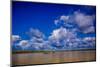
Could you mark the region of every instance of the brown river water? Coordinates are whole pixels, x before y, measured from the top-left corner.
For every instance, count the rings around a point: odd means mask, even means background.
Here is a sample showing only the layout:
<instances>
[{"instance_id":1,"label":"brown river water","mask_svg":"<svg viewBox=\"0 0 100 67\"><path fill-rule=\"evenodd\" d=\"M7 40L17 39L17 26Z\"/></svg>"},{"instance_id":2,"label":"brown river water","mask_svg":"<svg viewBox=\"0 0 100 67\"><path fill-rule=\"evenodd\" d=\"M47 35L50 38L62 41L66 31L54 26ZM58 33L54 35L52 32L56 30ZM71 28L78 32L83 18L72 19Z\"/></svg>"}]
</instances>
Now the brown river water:
<instances>
[{"instance_id":1,"label":"brown river water","mask_svg":"<svg viewBox=\"0 0 100 67\"><path fill-rule=\"evenodd\" d=\"M43 53L21 53L17 54L19 53L13 54L12 55L12 65L20 65L35 64L41 64L56 63L60 63L67 62L65 63L70 62L74 62L89 61L95 61L96 59L96 51L94 50L88 50L84 51L61 51L63 52L59 51L55 52Z\"/></svg>"}]
</instances>

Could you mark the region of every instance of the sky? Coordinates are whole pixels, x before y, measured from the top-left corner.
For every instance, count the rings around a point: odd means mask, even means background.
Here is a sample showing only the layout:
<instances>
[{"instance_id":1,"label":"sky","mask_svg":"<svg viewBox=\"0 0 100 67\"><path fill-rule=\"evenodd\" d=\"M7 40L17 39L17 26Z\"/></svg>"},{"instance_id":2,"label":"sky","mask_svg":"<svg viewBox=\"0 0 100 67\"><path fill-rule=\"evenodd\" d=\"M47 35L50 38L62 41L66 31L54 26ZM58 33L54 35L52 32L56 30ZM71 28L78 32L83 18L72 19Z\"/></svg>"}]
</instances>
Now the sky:
<instances>
[{"instance_id":1,"label":"sky","mask_svg":"<svg viewBox=\"0 0 100 67\"><path fill-rule=\"evenodd\" d=\"M28 2L23 2L13 1L12 4L12 49L15 50L64 50L89 49L95 49L96 44L95 46L96 28L96 7L94 6L81 5L67 4L54 4L46 3Z\"/></svg>"}]
</instances>

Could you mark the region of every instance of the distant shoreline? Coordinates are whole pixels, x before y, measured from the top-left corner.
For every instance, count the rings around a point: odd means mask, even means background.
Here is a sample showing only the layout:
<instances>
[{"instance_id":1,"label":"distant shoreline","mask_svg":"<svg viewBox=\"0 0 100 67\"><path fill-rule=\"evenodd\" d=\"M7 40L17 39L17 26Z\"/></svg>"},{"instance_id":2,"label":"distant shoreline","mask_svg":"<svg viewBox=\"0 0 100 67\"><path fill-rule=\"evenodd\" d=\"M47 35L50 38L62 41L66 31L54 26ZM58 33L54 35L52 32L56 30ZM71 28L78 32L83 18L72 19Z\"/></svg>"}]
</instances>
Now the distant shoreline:
<instances>
[{"instance_id":1,"label":"distant shoreline","mask_svg":"<svg viewBox=\"0 0 100 67\"><path fill-rule=\"evenodd\" d=\"M54 50L56 51L52 50L46 50L48 51L44 50L37 50L31 51L33 50L28 50L26 51L27 50L20 51L22 50L18 51L12 51L12 54L16 54L25 53L44 53L55 52L59 52L72 51L86 51L95 50L97 49L78 49L76 50Z\"/></svg>"}]
</instances>

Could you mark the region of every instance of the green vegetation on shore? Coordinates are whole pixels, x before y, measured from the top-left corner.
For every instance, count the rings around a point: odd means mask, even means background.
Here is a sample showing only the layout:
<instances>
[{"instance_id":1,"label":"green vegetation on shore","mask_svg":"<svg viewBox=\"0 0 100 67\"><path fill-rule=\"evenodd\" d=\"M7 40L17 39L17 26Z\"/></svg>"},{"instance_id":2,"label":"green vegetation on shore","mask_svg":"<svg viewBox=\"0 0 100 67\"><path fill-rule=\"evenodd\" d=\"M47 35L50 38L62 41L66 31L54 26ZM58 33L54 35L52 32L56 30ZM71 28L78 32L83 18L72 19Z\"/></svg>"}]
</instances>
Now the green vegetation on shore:
<instances>
[{"instance_id":1,"label":"green vegetation on shore","mask_svg":"<svg viewBox=\"0 0 100 67\"><path fill-rule=\"evenodd\" d=\"M59 52L63 51L61 52L66 51L84 51L93 50L97 50L95 49L82 49L78 50L54 50L56 51L52 50L33 50L35 51L29 50L23 50L13 51L12 54L23 53L42 53L47 54L51 52L53 53L58 52Z\"/></svg>"}]
</instances>

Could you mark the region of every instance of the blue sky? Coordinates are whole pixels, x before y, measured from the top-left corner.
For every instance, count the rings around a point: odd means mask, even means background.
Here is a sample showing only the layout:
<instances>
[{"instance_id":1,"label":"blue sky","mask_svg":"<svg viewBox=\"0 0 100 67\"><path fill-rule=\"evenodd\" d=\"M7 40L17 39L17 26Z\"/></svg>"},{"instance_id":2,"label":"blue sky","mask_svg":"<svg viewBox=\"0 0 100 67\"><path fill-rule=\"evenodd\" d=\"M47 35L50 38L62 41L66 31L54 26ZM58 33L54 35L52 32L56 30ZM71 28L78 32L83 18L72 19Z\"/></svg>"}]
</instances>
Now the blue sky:
<instances>
[{"instance_id":1,"label":"blue sky","mask_svg":"<svg viewBox=\"0 0 100 67\"><path fill-rule=\"evenodd\" d=\"M12 34L13 38L15 35L15 40L20 38L20 39L17 43L13 43L18 45L22 40L30 42L30 40L34 37L36 36L33 36L32 31L34 32L38 31L37 34L43 33L41 34L45 35L45 38L42 37L42 39L46 40L46 42L52 39L51 37L53 37L57 39L54 40L57 40L57 44L62 38L58 38L58 37L56 38L55 33L54 31L66 30L68 32L69 29L69 32L75 33L77 38L79 39L86 38L87 36L87 40L89 36L90 40L95 39L95 30L96 20L95 22L96 14L96 7L94 6L78 5L61 4L57 4L41 3L27 2L23 2L13 1L12 4ZM31 38L26 34L27 32L32 34ZM71 30L73 30L75 29L78 31L74 32ZM26 45L29 44L29 45L31 44L26 42L24 44L26 43ZM71 25L73 26L71 27L69 27L68 24ZM82 21L83 25L80 22L81 20L84 20ZM57 49L54 47L52 47L52 49ZM77 17L81 17L82 18L77 19L79 18ZM29 47L27 50L30 49ZM87 21L84 21L85 19ZM67 35L67 34L68 33L64 34ZM82 19L80 20L78 19L80 19ZM44 46L43 44L42 46ZM86 19L87 18L89 19ZM51 48L51 45L50 46Z\"/></svg>"}]
</instances>

